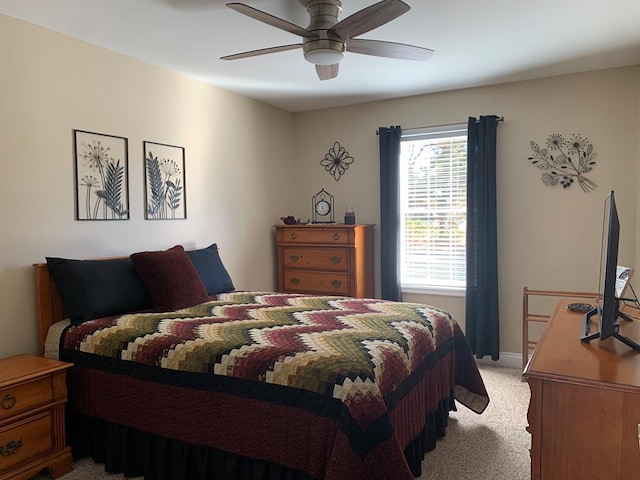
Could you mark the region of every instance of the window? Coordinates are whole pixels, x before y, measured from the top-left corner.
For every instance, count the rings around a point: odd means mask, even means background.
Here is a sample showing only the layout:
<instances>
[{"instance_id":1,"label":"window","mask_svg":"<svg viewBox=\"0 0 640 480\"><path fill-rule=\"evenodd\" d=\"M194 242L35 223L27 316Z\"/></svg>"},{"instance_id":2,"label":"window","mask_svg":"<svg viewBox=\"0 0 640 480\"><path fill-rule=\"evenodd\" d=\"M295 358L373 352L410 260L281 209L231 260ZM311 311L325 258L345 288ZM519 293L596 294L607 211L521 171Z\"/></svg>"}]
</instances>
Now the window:
<instances>
[{"instance_id":1,"label":"window","mask_svg":"<svg viewBox=\"0 0 640 480\"><path fill-rule=\"evenodd\" d=\"M401 142L400 165L400 255L401 285L404 292L464 294L466 279L466 177L467 155L467 125L451 125L403 132Z\"/></svg>"}]
</instances>

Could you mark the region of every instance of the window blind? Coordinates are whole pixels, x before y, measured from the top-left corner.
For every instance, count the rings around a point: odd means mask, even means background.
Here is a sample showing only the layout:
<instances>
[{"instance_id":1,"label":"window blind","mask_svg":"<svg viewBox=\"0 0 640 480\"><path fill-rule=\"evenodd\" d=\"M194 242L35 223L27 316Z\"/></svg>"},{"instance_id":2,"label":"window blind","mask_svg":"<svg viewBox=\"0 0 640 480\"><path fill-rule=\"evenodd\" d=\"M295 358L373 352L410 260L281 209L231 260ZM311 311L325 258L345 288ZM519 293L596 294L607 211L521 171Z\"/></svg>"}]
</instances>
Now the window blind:
<instances>
[{"instance_id":1,"label":"window blind","mask_svg":"<svg viewBox=\"0 0 640 480\"><path fill-rule=\"evenodd\" d=\"M409 131L402 136L401 147L400 189L401 231L401 281L403 288L455 288L460 289L465 288L466 194L467 135L466 124Z\"/></svg>"}]
</instances>

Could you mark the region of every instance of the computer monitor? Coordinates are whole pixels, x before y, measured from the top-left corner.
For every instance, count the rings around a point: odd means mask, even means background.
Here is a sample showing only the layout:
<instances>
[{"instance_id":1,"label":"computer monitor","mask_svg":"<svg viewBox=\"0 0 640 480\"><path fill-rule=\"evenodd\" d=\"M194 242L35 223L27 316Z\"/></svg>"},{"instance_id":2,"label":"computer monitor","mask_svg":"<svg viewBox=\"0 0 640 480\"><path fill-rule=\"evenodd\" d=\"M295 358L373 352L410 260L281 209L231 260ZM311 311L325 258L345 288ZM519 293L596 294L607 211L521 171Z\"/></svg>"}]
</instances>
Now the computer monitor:
<instances>
[{"instance_id":1,"label":"computer monitor","mask_svg":"<svg viewBox=\"0 0 640 480\"><path fill-rule=\"evenodd\" d=\"M601 248L600 277L599 299L601 303L585 315L583 325L583 334L581 340L586 343L596 338L603 340L613 336L635 350L640 350L640 345L619 333L619 318L629 321L633 320L620 311L620 300L622 292L617 295L616 282L621 291L621 283L628 279L631 269L618 270L618 254L620 231L620 224L613 190L610 194L605 200L603 224L603 232ZM599 331L591 334L591 318L595 315L599 315ZM618 278L618 271L623 278Z\"/></svg>"}]
</instances>

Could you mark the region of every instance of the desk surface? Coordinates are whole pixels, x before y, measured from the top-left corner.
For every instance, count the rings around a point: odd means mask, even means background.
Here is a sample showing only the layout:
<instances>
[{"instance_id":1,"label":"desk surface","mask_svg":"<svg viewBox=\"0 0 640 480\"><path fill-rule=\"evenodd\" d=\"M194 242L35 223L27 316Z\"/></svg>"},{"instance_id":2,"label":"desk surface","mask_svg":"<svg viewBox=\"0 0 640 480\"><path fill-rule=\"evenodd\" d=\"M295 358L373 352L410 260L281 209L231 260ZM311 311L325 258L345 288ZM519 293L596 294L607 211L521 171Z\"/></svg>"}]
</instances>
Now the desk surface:
<instances>
[{"instance_id":1,"label":"desk surface","mask_svg":"<svg viewBox=\"0 0 640 480\"><path fill-rule=\"evenodd\" d=\"M564 379L574 383L595 384L605 388L608 383L612 388L637 390L640 385L640 352L634 351L619 340L612 337L603 341L596 339L587 344L580 341L584 314L570 311L566 307L572 300L560 300L553 314L524 373L528 377L555 379L560 381ZM640 319L631 322L621 321L620 333L640 344ZM632 317L639 318L640 312L625 307L624 311ZM595 316L592 320L592 332L597 330L597 321Z\"/></svg>"}]
</instances>

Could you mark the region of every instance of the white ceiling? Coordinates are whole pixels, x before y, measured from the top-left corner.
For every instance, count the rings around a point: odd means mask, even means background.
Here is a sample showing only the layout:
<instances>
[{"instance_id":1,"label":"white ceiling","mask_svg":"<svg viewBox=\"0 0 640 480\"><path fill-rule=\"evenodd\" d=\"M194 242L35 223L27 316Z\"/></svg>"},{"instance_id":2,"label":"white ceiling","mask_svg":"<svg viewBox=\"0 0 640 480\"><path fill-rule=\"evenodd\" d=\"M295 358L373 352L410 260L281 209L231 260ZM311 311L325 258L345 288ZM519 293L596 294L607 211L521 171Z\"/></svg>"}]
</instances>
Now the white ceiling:
<instances>
[{"instance_id":1,"label":"white ceiling","mask_svg":"<svg viewBox=\"0 0 640 480\"><path fill-rule=\"evenodd\" d=\"M413 44L434 49L436 54L427 62L395 60L348 53L341 63L339 77L325 82L317 78L314 67L305 61L301 49L233 61L223 61L218 57L243 51L299 42L299 37L259 22L225 7L226 1L210 0L0 0L0 12L201 80L291 111L304 111L390 98L621 66L640 64L640 0L485 0L406 0L412 10L393 21L360 37ZM309 23L307 13L299 0L244 0L249 5L304 27ZM342 19L378 0L343 0Z\"/></svg>"}]
</instances>

